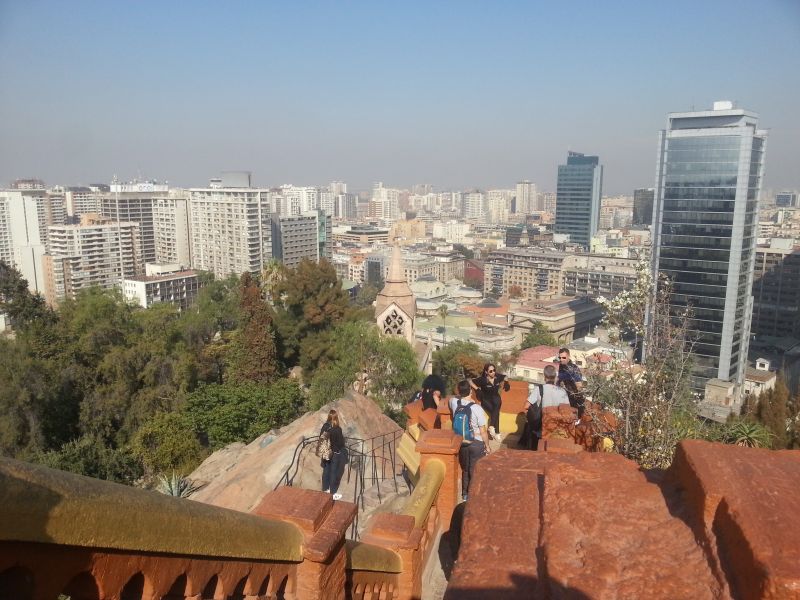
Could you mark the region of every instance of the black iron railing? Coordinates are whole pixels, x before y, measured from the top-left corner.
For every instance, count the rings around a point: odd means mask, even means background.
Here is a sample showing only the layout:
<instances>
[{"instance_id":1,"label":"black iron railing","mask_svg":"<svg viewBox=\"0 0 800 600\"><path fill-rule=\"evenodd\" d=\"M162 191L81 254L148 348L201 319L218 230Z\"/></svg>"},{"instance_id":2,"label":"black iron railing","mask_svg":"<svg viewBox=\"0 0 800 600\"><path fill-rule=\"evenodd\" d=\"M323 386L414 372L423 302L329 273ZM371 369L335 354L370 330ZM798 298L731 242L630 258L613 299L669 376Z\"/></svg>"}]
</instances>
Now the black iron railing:
<instances>
[{"instance_id":1,"label":"black iron railing","mask_svg":"<svg viewBox=\"0 0 800 600\"><path fill-rule=\"evenodd\" d=\"M403 430L396 430L365 439L345 436L345 445L347 450L346 477L347 484L353 482L353 502L358 505L359 509L351 529L351 539L357 539L359 514L365 508L364 491L375 485L379 504L384 500L380 484L387 479L391 479L394 491L398 493L397 476L402 474L402 470L398 470L396 451L397 442L403 434ZM304 437L297 445L290 464L275 486L275 490L282 485L292 486L300 471L304 451L310 447L316 448L320 435Z\"/></svg>"}]
</instances>

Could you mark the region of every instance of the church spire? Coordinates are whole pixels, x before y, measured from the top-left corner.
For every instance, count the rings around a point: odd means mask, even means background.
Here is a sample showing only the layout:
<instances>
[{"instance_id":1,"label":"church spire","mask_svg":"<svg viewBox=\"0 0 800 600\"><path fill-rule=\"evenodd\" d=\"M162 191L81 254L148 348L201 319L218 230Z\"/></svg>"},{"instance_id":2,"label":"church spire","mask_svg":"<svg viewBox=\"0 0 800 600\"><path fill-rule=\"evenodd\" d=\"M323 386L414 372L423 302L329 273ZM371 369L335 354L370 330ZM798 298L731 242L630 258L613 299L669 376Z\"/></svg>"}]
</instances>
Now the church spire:
<instances>
[{"instance_id":1,"label":"church spire","mask_svg":"<svg viewBox=\"0 0 800 600\"><path fill-rule=\"evenodd\" d=\"M399 335L406 338L412 344L414 340L413 324L416 312L416 302L405 276L402 254L399 245L395 243L392 250L392 255L387 278L384 287L376 298L375 309L376 321L382 333L389 335Z\"/></svg>"}]
</instances>

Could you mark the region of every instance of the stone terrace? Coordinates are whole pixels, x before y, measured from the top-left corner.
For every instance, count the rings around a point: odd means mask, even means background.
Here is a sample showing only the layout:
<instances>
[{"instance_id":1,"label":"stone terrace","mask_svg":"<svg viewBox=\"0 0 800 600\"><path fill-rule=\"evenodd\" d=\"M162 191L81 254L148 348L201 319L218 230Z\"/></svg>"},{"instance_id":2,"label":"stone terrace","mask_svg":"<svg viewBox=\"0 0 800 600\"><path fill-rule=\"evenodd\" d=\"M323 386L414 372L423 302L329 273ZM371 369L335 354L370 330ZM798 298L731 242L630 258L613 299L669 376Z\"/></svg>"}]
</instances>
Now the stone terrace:
<instances>
[{"instance_id":1,"label":"stone terrace","mask_svg":"<svg viewBox=\"0 0 800 600\"><path fill-rule=\"evenodd\" d=\"M563 440L551 440L545 452L499 451L479 463L465 512L458 560L445 594L445 599L538 598L616 599L621 598L758 598L800 599L800 452L775 452L691 441L681 443L673 466L668 472L646 473L619 455L585 452Z\"/></svg>"}]
</instances>

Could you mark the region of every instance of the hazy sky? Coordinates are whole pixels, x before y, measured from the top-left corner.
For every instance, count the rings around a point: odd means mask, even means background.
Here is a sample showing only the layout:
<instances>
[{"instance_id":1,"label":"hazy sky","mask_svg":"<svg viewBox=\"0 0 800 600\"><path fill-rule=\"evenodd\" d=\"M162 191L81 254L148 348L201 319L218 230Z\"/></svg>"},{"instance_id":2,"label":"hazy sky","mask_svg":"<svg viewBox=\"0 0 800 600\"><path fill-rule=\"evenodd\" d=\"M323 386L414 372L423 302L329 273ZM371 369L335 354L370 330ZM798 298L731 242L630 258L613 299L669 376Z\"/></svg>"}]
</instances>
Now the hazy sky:
<instances>
[{"instance_id":1,"label":"hazy sky","mask_svg":"<svg viewBox=\"0 0 800 600\"><path fill-rule=\"evenodd\" d=\"M512 187L518 179L532 179L543 190L554 190L556 171L569 149L599 155L605 167L604 194L630 193L634 187L653 186L657 135L670 111L709 108L714 100L729 99L760 114L762 127L769 129L766 187L800 189L800 0L571 2L268 2L72 1L0 0L0 186L18 177L40 177L50 184L78 184L146 176L182 186L201 186L222 170L251 170L256 185L320 185L339 178L358 190L379 179L397 188L428 181L440 189Z\"/></svg>"}]
</instances>

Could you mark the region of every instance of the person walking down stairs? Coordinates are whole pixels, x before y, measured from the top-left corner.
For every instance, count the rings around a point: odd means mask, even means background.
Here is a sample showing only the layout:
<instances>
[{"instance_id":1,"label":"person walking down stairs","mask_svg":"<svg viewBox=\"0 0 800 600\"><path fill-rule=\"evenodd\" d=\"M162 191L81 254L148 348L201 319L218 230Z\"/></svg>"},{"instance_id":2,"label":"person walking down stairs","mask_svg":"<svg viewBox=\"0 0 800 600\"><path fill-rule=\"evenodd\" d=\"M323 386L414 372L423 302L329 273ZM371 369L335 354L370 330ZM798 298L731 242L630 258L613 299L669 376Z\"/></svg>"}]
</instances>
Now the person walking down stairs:
<instances>
[{"instance_id":1,"label":"person walking down stairs","mask_svg":"<svg viewBox=\"0 0 800 600\"><path fill-rule=\"evenodd\" d=\"M343 497L338 491L347 460L347 452L344 438L337 411L332 409L329 412L327 421L323 425L320 431L320 441L318 447L318 452L323 470L322 475L322 489L327 493L331 493L334 500L339 500Z\"/></svg>"}]
</instances>

